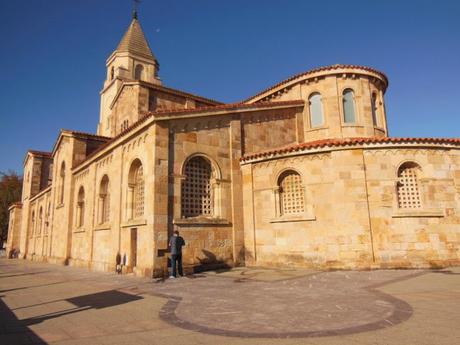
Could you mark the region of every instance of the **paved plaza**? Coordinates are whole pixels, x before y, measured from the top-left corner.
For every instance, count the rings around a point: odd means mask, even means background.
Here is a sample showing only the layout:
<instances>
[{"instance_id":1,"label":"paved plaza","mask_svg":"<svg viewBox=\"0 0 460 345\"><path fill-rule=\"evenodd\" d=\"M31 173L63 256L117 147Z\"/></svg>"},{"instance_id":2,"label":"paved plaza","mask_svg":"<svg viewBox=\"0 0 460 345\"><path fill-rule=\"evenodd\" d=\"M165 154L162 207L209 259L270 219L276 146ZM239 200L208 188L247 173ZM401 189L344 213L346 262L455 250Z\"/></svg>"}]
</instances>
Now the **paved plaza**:
<instances>
[{"instance_id":1,"label":"paved plaza","mask_svg":"<svg viewBox=\"0 0 460 345\"><path fill-rule=\"evenodd\" d=\"M83 344L87 345L106 344L268 344L358 344L409 344L426 345L460 344L460 267L441 270L397 270L321 272L315 271L242 268L202 273L176 279L156 280L96 272L69 267L18 260L0 259L0 344Z\"/></svg>"}]
</instances>

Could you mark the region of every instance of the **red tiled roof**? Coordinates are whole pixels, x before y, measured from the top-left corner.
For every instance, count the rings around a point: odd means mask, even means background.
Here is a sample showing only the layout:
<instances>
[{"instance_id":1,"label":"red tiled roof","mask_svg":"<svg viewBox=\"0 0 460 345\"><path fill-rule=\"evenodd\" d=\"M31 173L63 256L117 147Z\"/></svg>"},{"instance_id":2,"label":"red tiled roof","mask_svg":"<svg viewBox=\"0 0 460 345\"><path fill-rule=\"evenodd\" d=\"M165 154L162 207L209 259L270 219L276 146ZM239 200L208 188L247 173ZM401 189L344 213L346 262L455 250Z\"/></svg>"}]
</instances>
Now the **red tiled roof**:
<instances>
[{"instance_id":1,"label":"red tiled roof","mask_svg":"<svg viewBox=\"0 0 460 345\"><path fill-rule=\"evenodd\" d=\"M22 205L22 202L15 202L11 204L10 204L8 208L9 209L13 208L14 207L22 207L23 203Z\"/></svg>"},{"instance_id":2,"label":"red tiled roof","mask_svg":"<svg viewBox=\"0 0 460 345\"><path fill-rule=\"evenodd\" d=\"M70 132L72 134L78 136L83 136L92 138L98 140L102 141L106 141L111 139L111 137L102 136L91 133L88 133L79 131L62 129L62 131Z\"/></svg>"},{"instance_id":3,"label":"red tiled roof","mask_svg":"<svg viewBox=\"0 0 460 345\"><path fill-rule=\"evenodd\" d=\"M357 65L336 64L334 65L326 66L317 68L304 72L299 73L284 80L262 91L255 95L250 97L242 102L247 102L263 94L284 84L296 79L300 77L319 72L325 71L329 71L339 69L359 69L378 74L384 79L388 86L388 80L387 76L383 73L375 69L369 67Z\"/></svg>"},{"instance_id":4,"label":"red tiled roof","mask_svg":"<svg viewBox=\"0 0 460 345\"><path fill-rule=\"evenodd\" d=\"M146 84L148 87L156 89L163 91L172 93L180 95L187 97L193 98L201 102L205 103L209 103L217 105L223 104L222 102L212 99L207 98L194 94L180 90L173 88L151 83L144 81L140 81L141 84Z\"/></svg>"},{"instance_id":5,"label":"red tiled roof","mask_svg":"<svg viewBox=\"0 0 460 345\"><path fill-rule=\"evenodd\" d=\"M27 152L32 154L35 155L51 157L52 153L51 152L47 152L34 150L28 150Z\"/></svg>"},{"instance_id":6,"label":"red tiled roof","mask_svg":"<svg viewBox=\"0 0 460 345\"><path fill-rule=\"evenodd\" d=\"M245 162L254 159L266 157L274 155L291 153L311 149L315 149L327 147L340 147L367 144L377 144L386 143L395 144L402 143L409 144L407 143L422 144L449 144L460 145L460 138L414 138L406 137L400 138L392 137L374 138L376 137L364 138L359 138L331 139L318 140L299 144L297 144L278 148L248 155L241 157L240 161Z\"/></svg>"},{"instance_id":7,"label":"red tiled roof","mask_svg":"<svg viewBox=\"0 0 460 345\"><path fill-rule=\"evenodd\" d=\"M74 168L82 164L86 161L88 160L113 142L119 138L123 136L135 128L136 128L148 119L151 116L144 116L136 122L131 125L114 137L113 138L103 137L100 138L107 138L108 140L88 155L83 162L79 163L78 165L73 167Z\"/></svg>"},{"instance_id":8,"label":"red tiled roof","mask_svg":"<svg viewBox=\"0 0 460 345\"><path fill-rule=\"evenodd\" d=\"M217 110L231 110L243 108L260 108L269 106L298 105L303 105L305 101L299 100L292 101L272 102L262 102L255 104L245 104L241 103L229 104L215 106L187 109L167 110L163 111L151 112L146 113L137 121L114 137L109 139L103 144L87 156L85 160L73 168L75 168L83 163L95 155L116 140L130 132L134 129L138 127L148 119L157 115L161 115L183 113L194 113L207 112ZM106 138L105 136L100 138Z\"/></svg>"},{"instance_id":9,"label":"red tiled roof","mask_svg":"<svg viewBox=\"0 0 460 345\"><path fill-rule=\"evenodd\" d=\"M174 114L191 113L209 112L219 110L233 110L249 108L257 108L282 106L287 105L297 105L301 106L306 103L302 100L293 100L291 101L265 102L260 102L251 104L243 103L234 103L205 107L194 108L190 109L162 110L151 112L145 113L148 115L155 115Z\"/></svg>"}]
</instances>

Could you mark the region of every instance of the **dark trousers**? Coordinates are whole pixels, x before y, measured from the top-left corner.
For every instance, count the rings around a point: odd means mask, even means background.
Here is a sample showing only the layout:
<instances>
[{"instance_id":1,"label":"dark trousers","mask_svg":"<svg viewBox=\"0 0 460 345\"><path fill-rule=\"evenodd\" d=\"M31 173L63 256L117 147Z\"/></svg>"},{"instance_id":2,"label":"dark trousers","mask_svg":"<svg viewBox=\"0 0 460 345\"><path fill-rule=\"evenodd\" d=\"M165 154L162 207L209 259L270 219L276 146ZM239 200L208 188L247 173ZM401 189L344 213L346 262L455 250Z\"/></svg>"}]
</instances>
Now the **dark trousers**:
<instances>
[{"instance_id":1,"label":"dark trousers","mask_svg":"<svg viewBox=\"0 0 460 345\"><path fill-rule=\"evenodd\" d=\"M177 276L177 272L176 269L177 269L180 276L184 275L183 274L182 259L182 253L178 253L180 254L172 254L171 257L172 270L172 274L175 278Z\"/></svg>"}]
</instances>

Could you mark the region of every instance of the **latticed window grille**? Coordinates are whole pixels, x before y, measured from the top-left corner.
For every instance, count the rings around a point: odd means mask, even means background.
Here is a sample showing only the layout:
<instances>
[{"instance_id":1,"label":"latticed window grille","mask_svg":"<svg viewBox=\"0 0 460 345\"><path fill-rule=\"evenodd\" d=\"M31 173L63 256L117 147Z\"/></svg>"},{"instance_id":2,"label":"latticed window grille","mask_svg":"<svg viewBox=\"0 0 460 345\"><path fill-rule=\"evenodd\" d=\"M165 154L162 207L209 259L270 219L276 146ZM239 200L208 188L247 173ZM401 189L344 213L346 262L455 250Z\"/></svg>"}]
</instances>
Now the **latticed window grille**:
<instances>
[{"instance_id":1,"label":"latticed window grille","mask_svg":"<svg viewBox=\"0 0 460 345\"><path fill-rule=\"evenodd\" d=\"M144 214L144 183L143 168L141 164L136 170L135 172L134 179L134 191L133 206L134 216L135 218L142 217Z\"/></svg>"},{"instance_id":2,"label":"latticed window grille","mask_svg":"<svg viewBox=\"0 0 460 345\"><path fill-rule=\"evenodd\" d=\"M398 202L398 208L409 208L413 209L422 207L421 202L421 197L419 189L418 180L418 175L421 169L417 164L413 163L407 163L400 167L398 174L397 192Z\"/></svg>"},{"instance_id":3,"label":"latticed window grille","mask_svg":"<svg viewBox=\"0 0 460 345\"><path fill-rule=\"evenodd\" d=\"M304 190L302 185L301 176L297 173L293 171L285 172L280 178L279 183L280 190L281 214L293 214L300 213L304 212L305 208L304 201Z\"/></svg>"},{"instance_id":4,"label":"latticed window grille","mask_svg":"<svg viewBox=\"0 0 460 345\"><path fill-rule=\"evenodd\" d=\"M211 183L212 169L210 163L201 157L194 157L188 161L185 167L185 179L182 185L182 216L186 218L199 216L201 215L208 216L212 216L212 202Z\"/></svg>"}]
</instances>

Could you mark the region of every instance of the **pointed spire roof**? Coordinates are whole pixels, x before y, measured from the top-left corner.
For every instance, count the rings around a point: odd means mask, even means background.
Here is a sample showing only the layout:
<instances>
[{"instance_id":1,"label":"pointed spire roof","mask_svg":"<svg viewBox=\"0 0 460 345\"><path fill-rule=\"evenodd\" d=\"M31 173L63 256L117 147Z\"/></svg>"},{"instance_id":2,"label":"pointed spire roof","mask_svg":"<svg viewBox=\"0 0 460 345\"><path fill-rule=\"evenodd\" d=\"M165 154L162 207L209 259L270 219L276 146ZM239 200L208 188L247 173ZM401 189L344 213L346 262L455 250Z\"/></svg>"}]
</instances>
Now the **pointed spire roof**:
<instances>
[{"instance_id":1,"label":"pointed spire roof","mask_svg":"<svg viewBox=\"0 0 460 345\"><path fill-rule=\"evenodd\" d=\"M140 24L138 21L136 12L133 12L133 17L132 21L116 49L116 52L129 52L133 54L139 55L143 57L152 59L156 60L156 58L153 54L145 37Z\"/></svg>"}]
</instances>

